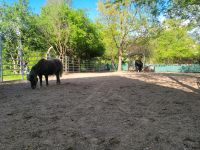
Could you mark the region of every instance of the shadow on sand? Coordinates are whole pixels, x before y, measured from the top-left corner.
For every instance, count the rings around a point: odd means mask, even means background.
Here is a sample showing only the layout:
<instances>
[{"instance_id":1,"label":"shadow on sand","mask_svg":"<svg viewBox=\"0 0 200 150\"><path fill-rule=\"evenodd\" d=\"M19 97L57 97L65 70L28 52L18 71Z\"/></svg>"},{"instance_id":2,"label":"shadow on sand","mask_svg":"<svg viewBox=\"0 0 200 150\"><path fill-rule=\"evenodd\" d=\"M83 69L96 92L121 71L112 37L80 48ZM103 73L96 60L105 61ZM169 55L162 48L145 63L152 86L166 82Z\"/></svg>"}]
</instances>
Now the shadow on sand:
<instances>
[{"instance_id":1,"label":"shadow on sand","mask_svg":"<svg viewBox=\"0 0 200 150\"><path fill-rule=\"evenodd\" d=\"M191 150L200 149L200 97L196 90L178 81L173 76L166 76L183 86L185 86L195 92L186 92L182 90L152 84L135 79L131 79L124 77L115 75L111 76L107 76L83 78L65 79L61 81L62 85L56 85L55 81L51 81L49 87L44 86L35 90L31 89L28 83L5 84L0 86L0 149L40 149L95 150L150 150L154 149L165 150L180 150L184 149ZM146 78L149 77L147 73Z\"/></svg>"}]
</instances>

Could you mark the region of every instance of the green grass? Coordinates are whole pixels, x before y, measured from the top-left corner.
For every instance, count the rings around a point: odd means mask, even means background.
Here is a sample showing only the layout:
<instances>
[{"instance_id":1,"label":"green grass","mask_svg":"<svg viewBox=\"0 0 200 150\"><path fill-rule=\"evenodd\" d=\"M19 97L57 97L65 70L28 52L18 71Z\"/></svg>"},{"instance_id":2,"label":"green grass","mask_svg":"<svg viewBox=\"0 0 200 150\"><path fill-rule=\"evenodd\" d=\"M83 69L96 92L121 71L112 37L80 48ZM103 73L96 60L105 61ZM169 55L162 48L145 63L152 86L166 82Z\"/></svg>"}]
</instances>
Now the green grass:
<instances>
[{"instance_id":1,"label":"green grass","mask_svg":"<svg viewBox=\"0 0 200 150\"><path fill-rule=\"evenodd\" d=\"M18 80L22 80L22 75L10 75L8 76L3 76L3 81L7 81ZM26 80L26 75L24 75L24 79Z\"/></svg>"},{"instance_id":2,"label":"green grass","mask_svg":"<svg viewBox=\"0 0 200 150\"><path fill-rule=\"evenodd\" d=\"M22 75L18 73L15 73L11 70L4 70L3 73L3 81L7 81L18 80L22 80ZM24 75L24 79L26 79L26 75Z\"/></svg>"}]
</instances>

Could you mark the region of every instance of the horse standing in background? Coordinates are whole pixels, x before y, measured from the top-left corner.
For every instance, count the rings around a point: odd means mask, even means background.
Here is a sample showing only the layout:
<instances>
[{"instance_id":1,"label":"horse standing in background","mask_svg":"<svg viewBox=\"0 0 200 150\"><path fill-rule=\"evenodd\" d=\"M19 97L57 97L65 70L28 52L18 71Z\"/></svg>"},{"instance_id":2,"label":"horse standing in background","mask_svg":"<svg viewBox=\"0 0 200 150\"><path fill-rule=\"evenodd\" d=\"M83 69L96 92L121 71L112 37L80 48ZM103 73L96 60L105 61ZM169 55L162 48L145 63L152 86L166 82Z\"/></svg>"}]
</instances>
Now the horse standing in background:
<instances>
[{"instance_id":1,"label":"horse standing in background","mask_svg":"<svg viewBox=\"0 0 200 150\"><path fill-rule=\"evenodd\" d=\"M141 60L136 60L135 63L135 68L137 72L141 72L143 67L143 64Z\"/></svg>"}]
</instances>

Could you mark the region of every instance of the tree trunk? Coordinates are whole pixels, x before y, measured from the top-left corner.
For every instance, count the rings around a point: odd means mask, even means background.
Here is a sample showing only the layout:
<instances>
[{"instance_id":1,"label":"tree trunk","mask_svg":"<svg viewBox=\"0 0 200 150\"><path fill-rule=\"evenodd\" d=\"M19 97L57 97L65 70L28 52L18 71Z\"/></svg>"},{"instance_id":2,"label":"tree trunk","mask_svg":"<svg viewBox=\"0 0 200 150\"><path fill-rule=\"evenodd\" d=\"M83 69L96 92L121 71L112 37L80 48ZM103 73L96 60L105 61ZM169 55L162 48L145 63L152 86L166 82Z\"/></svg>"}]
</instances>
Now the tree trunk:
<instances>
[{"instance_id":1,"label":"tree trunk","mask_svg":"<svg viewBox=\"0 0 200 150\"><path fill-rule=\"evenodd\" d=\"M115 60L113 52L113 48L111 51L111 61L112 69L111 67L112 71L115 71L115 61L113 60Z\"/></svg>"},{"instance_id":2,"label":"tree trunk","mask_svg":"<svg viewBox=\"0 0 200 150\"><path fill-rule=\"evenodd\" d=\"M122 48L119 48L119 52L118 61L118 72L121 72L122 70Z\"/></svg>"},{"instance_id":3,"label":"tree trunk","mask_svg":"<svg viewBox=\"0 0 200 150\"><path fill-rule=\"evenodd\" d=\"M113 57L112 60L112 71L115 71L115 63Z\"/></svg>"},{"instance_id":4,"label":"tree trunk","mask_svg":"<svg viewBox=\"0 0 200 150\"><path fill-rule=\"evenodd\" d=\"M65 54L63 53L61 53L59 57L62 63L63 64L64 64Z\"/></svg>"}]
</instances>

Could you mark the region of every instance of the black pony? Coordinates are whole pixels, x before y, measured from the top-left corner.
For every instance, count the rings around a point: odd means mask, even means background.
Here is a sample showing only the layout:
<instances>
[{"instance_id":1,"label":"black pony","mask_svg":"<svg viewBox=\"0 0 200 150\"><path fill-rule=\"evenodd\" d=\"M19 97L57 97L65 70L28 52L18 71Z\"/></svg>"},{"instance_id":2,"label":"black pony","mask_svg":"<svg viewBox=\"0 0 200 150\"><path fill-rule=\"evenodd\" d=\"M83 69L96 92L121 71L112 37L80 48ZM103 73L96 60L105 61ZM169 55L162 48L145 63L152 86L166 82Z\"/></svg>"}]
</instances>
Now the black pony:
<instances>
[{"instance_id":1,"label":"black pony","mask_svg":"<svg viewBox=\"0 0 200 150\"><path fill-rule=\"evenodd\" d=\"M136 60L135 63L135 68L137 72L141 72L143 67L143 64L141 60Z\"/></svg>"},{"instance_id":2,"label":"black pony","mask_svg":"<svg viewBox=\"0 0 200 150\"><path fill-rule=\"evenodd\" d=\"M48 76L51 75L56 75L57 80L57 84L60 84L60 76L61 76L63 71L63 67L62 63L59 59L55 59L49 60L41 59L37 64L33 66L31 70L29 75L27 75L27 79L29 80L31 84L31 88L34 89L35 89L37 84L38 80L37 76L39 76L40 82L40 86L42 86L42 76L44 75L46 80L46 84L48 87Z\"/></svg>"}]
</instances>

